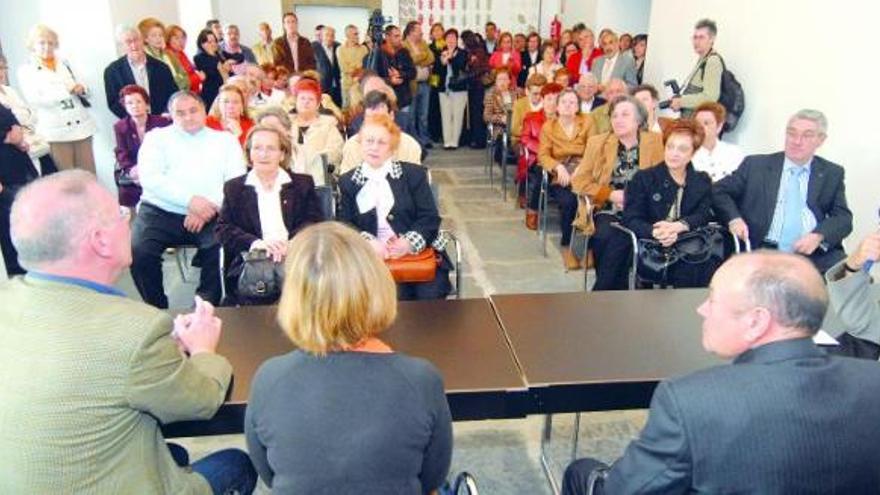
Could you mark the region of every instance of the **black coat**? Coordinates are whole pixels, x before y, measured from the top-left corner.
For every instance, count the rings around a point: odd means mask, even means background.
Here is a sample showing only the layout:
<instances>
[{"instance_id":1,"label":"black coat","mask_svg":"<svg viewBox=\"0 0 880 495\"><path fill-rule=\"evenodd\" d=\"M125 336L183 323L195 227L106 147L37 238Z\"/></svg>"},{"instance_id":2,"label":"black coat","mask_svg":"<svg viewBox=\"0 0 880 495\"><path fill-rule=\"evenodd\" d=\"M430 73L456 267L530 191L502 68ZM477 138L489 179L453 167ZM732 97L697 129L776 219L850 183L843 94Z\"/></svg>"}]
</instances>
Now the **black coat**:
<instances>
[{"instance_id":1,"label":"black coat","mask_svg":"<svg viewBox=\"0 0 880 495\"><path fill-rule=\"evenodd\" d=\"M525 88L528 76L529 70L533 65L540 63L542 54L541 53L540 46L539 48L536 62L533 64L529 54L528 50L524 50L520 53L522 64L522 68L518 75L516 83L519 87Z\"/></svg>"},{"instance_id":2,"label":"black coat","mask_svg":"<svg viewBox=\"0 0 880 495\"><path fill-rule=\"evenodd\" d=\"M395 178L393 169L388 179L395 200L394 204L386 219L396 234L409 240L415 249L420 250L412 238L424 240L424 247L431 245L437 237L441 221L428 180L426 170L423 166L407 163L399 163L399 176ZM341 192L338 220L354 226L357 230L376 235L378 231L378 221L376 208L364 213L359 212L356 199L358 193L366 182L358 167L339 177L339 187ZM414 232L418 237L409 234Z\"/></svg>"},{"instance_id":3,"label":"black coat","mask_svg":"<svg viewBox=\"0 0 880 495\"><path fill-rule=\"evenodd\" d=\"M678 187L664 162L654 167L637 171L627 186L625 192L625 206L622 214L623 224L641 238L652 239L653 224L659 221L665 220L676 199ZM705 226L711 220L712 194L712 182L707 173L697 171L688 163L680 211L680 219L687 223L692 230Z\"/></svg>"},{"instance_id":4,"label":"black coat","mask_svg":"<svg viewBox=\"0 0 880 495\"><path fill-rule=\"evenodd\" d=\"M331 61L321 43L313 42L312 46L314 53L316 62L317 70L320 75L320 84L323 92L329 94L337 105L341 105L341 70L336 52L340 43L335 43L333 47L333 59Z\"/></svg>"},{"instance_id":5,"label":"black coat","mask_svg":"<svg viewBox=\"0 0 880 495\"><path fill-rule=\"evenodd\" d=\"M438 75L439 79L439 83L437 88L438 92L444 92L447 90L446 86L447 72L451 67L452 72L450 88L451 91L467 91L469 79L462 79L467 70L468 56L467 50L459 49L450 60L448 65L442 64L440 54L435 57L434 73Z\"/></svg>"},{"instance_id":6,"label":"black coat","mask_svg":"<svg viewBox=\"0 0 880 495\"><path fill-rule=\"evenodd\" d=\"M168 112L167 106L169 98L177 91L178 87L170 70L166 64L147 55L146 60L146 67L149 85L148 92L150 96L151 114L160 115ZM108 107L119 118L125 118L127 115L123 106L119 99L119 92L125 85L136 84L134 76L126 56L122 56L107 66L104 72L104 84Z\"/></svg>"},{"instance_id":7,"label":"black coat","mask_svg":"<svg viewBox=\"0 0 880 495\"><path fill-rule=\"evenodd\" d=\"M19 126L20 124L10 109L0 104L0 183L3 187L2 195L9 198L5 205L10 206L15 190L36 178L38 174L28 154L12 144L2 143L6 136L13 126Z\"/></svg>"},{"instance_id":8,"label":"black coat","mask_svg":"<svg viewBox=\"0 0 880 495\"><path fill-rule=\"evenodd\" d=\"M252 243L262 238L262 234L256 189L252 186L245 184L247 174L228 180L224 186L224 197L216 228L216 234L226 253L227 259L231 261L228 271L233 271L242 261L238 254L249 250ZM290 239L300 230L310 224L322 221L323 216L313 180L309 175L290 173L292 181L281 187L280 196L282 215Z\"/></svg>"},{"instance_id":9,"label":"black coat","mask_svg":"<svg viewBox=\"0 0 880 495\"><path fill-rule=\"evenodd\" d=\"M748 225L750 241L753 247L757 247L765 240L773 220L784 162L784 153L747 156L734 173L715 183L714 207L722 222L726 222L741 217ZM840 248L842 242L852 231L852 214L847 205L844 183L844 168L816 155L812 161L806 203L818 222L814 232L822 234L829 250Z\"/></svg>"},{"instance_id":10,"label":"black coat","mask_svg":"<svg viewBox=\"0 0 880 495\"><path fill-rule=\"evenodd\" d=\"M364 68L374 70L393 89L397 98L397 104L399 109L405 108L411 104L413 97L410 82L415 79L417 70L414 63L409 53L410 52L401 46L393 55L389 55L384 48L378 50L373 61L373 52L367 53L363 60L363 64ZM399 73L402 79L402 83L398 85L394 85L390 82L389 73L390 68L396 69ZM376 67L369 67L371 62L375 62Z\"/></svg>"}]
</instances>

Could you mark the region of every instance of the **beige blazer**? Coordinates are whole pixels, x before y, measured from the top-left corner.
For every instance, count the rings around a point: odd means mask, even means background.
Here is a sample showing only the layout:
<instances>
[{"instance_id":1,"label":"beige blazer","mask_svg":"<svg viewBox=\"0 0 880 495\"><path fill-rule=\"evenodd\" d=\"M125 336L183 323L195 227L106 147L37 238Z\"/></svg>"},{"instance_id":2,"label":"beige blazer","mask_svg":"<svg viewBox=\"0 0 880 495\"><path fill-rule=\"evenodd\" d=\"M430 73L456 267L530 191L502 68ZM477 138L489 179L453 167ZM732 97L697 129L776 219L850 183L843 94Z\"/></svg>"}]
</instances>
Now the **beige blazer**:
<instances>
[{"instance_id":1,"label":"beige blazer","mask_svg":"<svg viewBox=\"0 0 880 495\"><path fill-rule=\"evenodd\" d=\"M342 151L342 161L337 174L341 175L358 166L363 162L363 151L360 143L359 134L345 141ZM395 159L402 162L417 164L421 164L421 147L417 141L411 136L405 133L401 133L401 139L398 147L394 155Z\"/></svg>"},{"instance_id":2,"label":"beige blazer","mask_svg":"<svg viewBox=\"0 0 880 495\"><path fill-rule=\"evenodd\" d=\"M337 127L336 119L326 115L319 115L318 120L309 127L304 137L304 141L301 148L305 154L306 163L313 163L318 156L326 154L329 163L337 167L341 163L344 140ZM291 132L292 143L299 143L299 129L294 120ZM319 178L313 175L316 185L324 185L323 173Z\"/></svg>"}]
</instances>

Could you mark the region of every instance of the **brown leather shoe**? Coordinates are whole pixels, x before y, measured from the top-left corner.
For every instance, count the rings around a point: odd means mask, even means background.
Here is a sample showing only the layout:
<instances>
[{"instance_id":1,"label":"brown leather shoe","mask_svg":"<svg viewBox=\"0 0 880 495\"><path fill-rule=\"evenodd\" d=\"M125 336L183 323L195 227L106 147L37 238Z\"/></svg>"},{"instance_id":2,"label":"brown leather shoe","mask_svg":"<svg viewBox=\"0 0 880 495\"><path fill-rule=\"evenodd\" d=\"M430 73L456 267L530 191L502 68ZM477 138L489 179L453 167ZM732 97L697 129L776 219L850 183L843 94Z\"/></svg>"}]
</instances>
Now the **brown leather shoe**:
<instances>
[{"instance_id":1,"label":"brown leather shoe","mask_svg":"<svg viewBox=\"0 0 880 495\"><path fill-rule=\"evenodd\" d=\"M537 230L538 226L538 215L537 211L533 210L526 210L525 221L526 228L533 231Z\"/></svg>"},{"instance_id":2,"label":"brown leather shoe","mask_svg":"<svg viewBox=\"0 0 880 495\"><path fill-rule=\"evenodd\" d=\"M582 268L580 259L575 256L567 246L562 248L562 255L563 261L566 271L580 270Z\"/></svg>"}]
</instances>

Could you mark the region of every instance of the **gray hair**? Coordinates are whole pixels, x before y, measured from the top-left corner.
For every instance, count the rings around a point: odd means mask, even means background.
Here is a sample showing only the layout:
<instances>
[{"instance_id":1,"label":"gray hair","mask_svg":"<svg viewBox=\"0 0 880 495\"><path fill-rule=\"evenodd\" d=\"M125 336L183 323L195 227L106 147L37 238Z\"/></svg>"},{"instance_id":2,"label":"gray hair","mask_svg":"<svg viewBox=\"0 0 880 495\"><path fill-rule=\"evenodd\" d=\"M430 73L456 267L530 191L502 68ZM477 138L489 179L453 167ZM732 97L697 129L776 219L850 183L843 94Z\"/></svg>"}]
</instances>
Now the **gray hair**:
<instances>
[{"instance_id":1,"label":"gray hair","mask_svg":"<svg viewBox=\"0 0 880 495\"><path fill-rule=\"evenodd\" d=\"M125 34L133 33L142 38L142 33L135 27L129 24L121 24L116 27L115 32L115 39L120 43L122 38Z\"/></svg>"},{"instance_id":2,"label":"gray hair","mask_svg":"<svg viewBox=\"0 0 880 495\"><path fill-rule=\"evenodd\" d=\"M259 111L254 122L260 124L263 118L272 116L278 118L287 129L291 128L292 122L288 113L283 108L276 106L270 106Z\"/></svg>"},{"instance_id":3,"label":"gray hair","mask_svg":"<svg viewBox=\"0 0 880 495\"><path fill-rule=\"evenodd\" d=\"M18 252L19 263L29 270L46 263L61 260L71 255L83 233L87 231L87 225L99 216L94 204L92 186L98 186L96 177L91 173L81 170L67 170L40 178L20 190L12 206L10 218L10 233L13 244ZM35 199L52 194L57 200L57 207L48 212L36 212L42 205L33 203ZM42 216L43 222L33 222L38 216Z\"/></svg>"},{"instance_id":4,"label":"gray hair","mask_svg":"<svg viewBox=\"0 0 880 495\"><path fill-rule=\"evenodd\" d=\"M790 254L773 251L758 251L744 256L760 256L766 259L747 276L744 285L744 293L751 306L766 308L774 319L782 326L801 329L813 335L821 328L827 310L828 298L822 278L809 261ZM804 270L798 269L800 264Z\"/></svg>"},{"instance_id":5,"label":"gray hair","mask_svg":"<svg viewBox=\"0 0 880 495\"><path fill-rule=\"evenodd\" d=\"M648 111L640 101L631 95L621 95L612 100L609 104L609 118L619 104L626 103L628 102L634 106L636 110L636 116L638 123L639 130L645 130L647 122L649 116Z\"/></svg>"},{"instance_id":6,"label":"gray hair","mask_svg":"<svg viewBox=\"0 0 880 495\"><path fill-rule=\"evenodd\" d=\"M717 36L717 25L714 21L710 19L705 18L698 21L695 25L695 30L706 29L713 38Z\"/></svg>"},{"instance_id":7,"label":"gray hair","mask_svg":"<svg viewBox=\"0 0 880 495\"><path fill-rule=\"evenodd\" d=\"M196 100L204 109L206 106L203 99L196 93L192 91L188 90L179 90L171 95L168 101L167 105L167 109L170 115L174 113L172 110L176 101L182 98L187 97Z\"/></svg>"},{"instance_id":8,"label":"gray hair","mask_svg":"<svg viewBox=\"0 0 880 495\"><path fill-rule=\"evenodd\" d=\"M591 72L587 72L587 73L581 75L577 84L575 85L579 87L584 86L584 84L581 84L587 80L588 80L594 83L594 84L598 84L598 80L595 75Z\"/></svg>"},{"instance_id":9,"label":"gray hair","mask_svg":"<svg viewBox=\"0 0 880 495\"><path fill-rule=\"evenodd\" d=\"M789 119L789 124L795 120L808 120L815 123L819 129L820 132L823 136L827 134L828 123L825 115L820 111L813 109L802 109L797 112Z\"/></svg>"}]
</instances>

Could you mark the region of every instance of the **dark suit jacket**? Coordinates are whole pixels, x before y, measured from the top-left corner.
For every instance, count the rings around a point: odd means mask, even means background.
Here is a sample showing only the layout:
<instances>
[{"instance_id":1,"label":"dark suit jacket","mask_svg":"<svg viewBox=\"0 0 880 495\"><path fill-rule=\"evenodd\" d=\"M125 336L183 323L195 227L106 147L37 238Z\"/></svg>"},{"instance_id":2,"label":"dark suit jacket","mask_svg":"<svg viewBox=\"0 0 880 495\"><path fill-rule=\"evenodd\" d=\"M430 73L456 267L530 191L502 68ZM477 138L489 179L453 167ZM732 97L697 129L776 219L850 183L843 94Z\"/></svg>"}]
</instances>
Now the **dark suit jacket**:
<instances>
[{"instance_id":1,"label":"dark suit jacket","mask_svg":"<svg viewBox=\"0 0 880 495\"><path fill-rule=\"evenodd\" d=\"M528 75L529 70L533 64L530 56L528 50L524 50L520 53L520 57L522 62L522 67L517 77L516 85L520 87L525 88L526 82ZM539 46L536 63L540 63L541 59L541 51Z\"/></svg>"},{"instance_id":2,"label":"dark suit jacket","mask_svg":"<svg viewBox=\"0 0 880 495\"><path fill-rule=\"evenodd\" d=\"M397 98L397 104L399 109L405 108L411 104L413 97L410 82L416 78L416 68L408 50L402 47L390 55L384 46L379 51L375 62L377 67L369 67L369 63L373 54L369 51L362 61L365 69L373 69L394 91ZM395 68L399 73L402 79L401 83L397 85L392 85L389 75L389 69Z\"/></svg>"},{"instance_id":3,"label":"dark suit jacket","mask_svg":"<svg viewBox=\"0 0 880 495\"><path fill-rule=\"evenodd\" d=\"M627 186L625 192L625 207L622 214L624 226L635 232L639 238L652 238L653 223L665 219L676 199L678 187L664 162L654 167L637 171ZM704 226L710 221L712 202L712 181L706 173L696 171L691 164L688 164L680 211L682 220L688 224L692 230Z\"/></svg>"},{"instance_id":4,"label":"dark suit jacket","mask_svg":"<svg viewBox=\"0 0 880 495\"><path fill-rule=\"evenodd\" d=\"M748 224L750 240L753 247L758 247L766 237L772 223L783 169L784 153L748 156L735 172L715 184L714 205L720 220L726 222L741 217ZM847 205L844 183L844 169L840 166L815 155L812 163L807 196L807 205L813 213L818 223L814 231L823 235L828 250L840 248L842 240L852 232L852 214Z\"/></svg>"},{"instance_id":5,"label":"dark suit jacket","mask_svg":"<svg viewBox=\"0 0 880 495\"><path fill-rule=\"evenodd\" d=\"M317 42L313 42L312 46L315 57L317 69L320 75L320 83L323 92L330 94L336 104L341 106L341 70L338 58L335 54L340 43L335 43L333 49L334 56L331 62L325 50L321 44Z\"/></svg>"},{"instance_id":6,"label":"dark suit jacket","mask_svg":"<svg viewBox=\"0 0 880 495\"><path fill-rule=\"evenodd\" d=\"M441 63L441 57L438 53L435 58L434 72L439 78L439 83L437 89L438 92L446 92L447 71L451 69L453 72L450 83L450 91L467 91L468 82L459 80L460 75L467 70L468 54L466 50L462 49L458 49L447 65Z\"/></svg>"},{"instance_id":7,"label":"dark suit jacket","mask_svg":"<svg viewBox=\"0 0 880 495\"><path fill-rule=\"evenodd\" d=\"M216 226L216 234L230 260L227 271L234 273L236 267L243 262L238 254L249 250L252 243L262 238L262 234L256 190L251 186L245 184L246 174L227 181L224 186L224 199ZM323 216L312 177L304 174L290 173L292 181L281 187L280 196L282 215L290 239L300 230L310 224L322 221Z\"/></svg>"},{"instance_id":8,"label":"dark suit jacket","mask_svg":"<svg viewBox=\"0 0 880 495\"><path fill-rule=\"evenodd\" d=\"M880 413L880 363L829 356L807 339L795 339L767 344L741 354L729 365L715 367L661 383L654 394L647 424L637 439L628 446L623 456L612 466L605 484L605 493L614 494L750 493L755 494L850 494L877 493L880 482L880 433L876 423Z\"/></svg>"},{"instance_id":9,"label":"dark suit jacket","mask_svg":"<svg viewBox=\"0 0 880 495\"><path fill-rule=\"evenodd\" d=\"M157 115L167 113L167 104L171 95L178 91L178 87L169 68L162 62L148 56L146 64L149 85L148 91L150 96L151 113ZM126 56L122 56L107 66L104 72L104 83L107 102L111 111L120 119L127 116L124 108L119 100L119 92L125 85L137 84Z\"/></svg>"},{"instance_id":10,"label":"dark suit jacket","mask_svg":"<svg viewBox=\"0 0 880 495\"><path fill-rule=\"evenodd\" d=\"M272 46L272 52L274 59L276 65L285 66L291 73L312 69L316 69L316 63L315 54L311 44L307 39L302 36L298 36L297 40L298 62L298 67L294 67L294 61L286 35L274 39Z\"/></svg>"},{"instance_id":11,"label":"dark suit jacket","mask_svg":"<svg viewBox=\"0 0 880 495\"><path fill-rule=\"evenodd\" d=\"M426 246L430 245L437 237L441 221L428 181L426 169L420 165L401 163L402 172L399 178L393 178L390 174L388 180L394 197L395 203L388 215L387 219L393 230L400 236L404 236L411 232L418 234L424 241ZM360 166L340 176L339 187L341 192L338 220L353 225L357 230L376 235L378 230L377 211L373 209L364 213L359 212L356 200L357 195L364 184L360 179Z\"/></svg>"}]
</instances>

